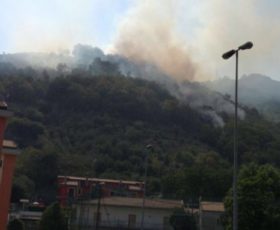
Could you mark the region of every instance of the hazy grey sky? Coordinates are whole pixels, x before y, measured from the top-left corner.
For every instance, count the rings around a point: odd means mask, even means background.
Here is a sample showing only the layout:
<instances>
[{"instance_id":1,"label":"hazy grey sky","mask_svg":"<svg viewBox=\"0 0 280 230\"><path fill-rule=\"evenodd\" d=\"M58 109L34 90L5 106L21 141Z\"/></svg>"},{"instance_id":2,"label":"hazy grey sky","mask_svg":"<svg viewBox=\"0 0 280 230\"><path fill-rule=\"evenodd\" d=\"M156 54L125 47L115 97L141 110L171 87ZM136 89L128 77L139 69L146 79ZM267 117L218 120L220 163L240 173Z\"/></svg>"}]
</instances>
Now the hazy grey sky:
<instances>
[{"instance_id":1,"label":"hazy grey sky","mask_svg":"<svg viewBox=\"0 0 280 230\"><path fill-rule=\"evenodd\" d=\"M278 69L279 63L280 45L279 41L280 37L280 1L274 0L174 0L35 0L0 0L0 52L47 51L58 51L62 49L71 49L75 43L82 43L100 47L108 52L118 52L125 55L154 62L163 68L173 59L172 65L179 68L184 65L192 67L196 70L189 73L194 75L193 79L201 79L219 77L226 75L232 76L234 72L234 59L225 61L220 58L222 53L243 43L250 40L254 43L254 49L240 53L240 73L251 73L258 72L280 80L280 75ZM176 74L170 65L165 71L177 75L182 79L185 69ZM159 56L164 57L160 60L156 60Z\"/></svg>"}]
</instances>

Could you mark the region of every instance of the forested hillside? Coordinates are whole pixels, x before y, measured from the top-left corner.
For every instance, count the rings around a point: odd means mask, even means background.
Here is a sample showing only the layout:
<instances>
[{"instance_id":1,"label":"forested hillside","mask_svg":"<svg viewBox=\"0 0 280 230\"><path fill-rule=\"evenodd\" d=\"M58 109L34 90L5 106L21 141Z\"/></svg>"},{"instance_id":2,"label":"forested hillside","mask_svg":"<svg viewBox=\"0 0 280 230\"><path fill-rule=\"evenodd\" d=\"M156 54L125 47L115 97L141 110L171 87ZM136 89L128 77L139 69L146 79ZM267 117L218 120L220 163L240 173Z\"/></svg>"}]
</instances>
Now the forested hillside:
<instances>
[{"instance_id":1,"label":"forested hillside","mask_svg":"<svg viewBox=\"0 0 280 230\"><path fill-rule=\"evenodd\" d=\"M14 111L15 115L9 122L5 138L14 139L22 149L22 153L18 160L12 197L14 201L22 197L27 197L32 199L43 198L46 202L55 199L55 183L57 174L94 177L139 180L143 180L145 154L148 154L149 161L148 172L148 194L196 201L200 195L207 199L222 199L231 185L232 145L233 124L231 114L220 113L226 124L222 127L214 126L210 118L190 107L188 101L192 99L191 95L185 97L183 102L176 98L166 89L155 82L122 76L113 65L106 74L107 67L97 74L94 67L87 69L74 69L68 72L52 70L52 78L47 70L36 70L30 67L19 69L10 64L2 63L0 74L0 93L7 102L10 110ZM254 162L261 164L269 163L280 167L280 130L279 124L270 123L262 118L255 109L243 108L246 113L245 119L240 121L239 157L241 163ZM153 151L147 151L145 147L148 143L153 145Z\"/></svg>"}]
</instances>

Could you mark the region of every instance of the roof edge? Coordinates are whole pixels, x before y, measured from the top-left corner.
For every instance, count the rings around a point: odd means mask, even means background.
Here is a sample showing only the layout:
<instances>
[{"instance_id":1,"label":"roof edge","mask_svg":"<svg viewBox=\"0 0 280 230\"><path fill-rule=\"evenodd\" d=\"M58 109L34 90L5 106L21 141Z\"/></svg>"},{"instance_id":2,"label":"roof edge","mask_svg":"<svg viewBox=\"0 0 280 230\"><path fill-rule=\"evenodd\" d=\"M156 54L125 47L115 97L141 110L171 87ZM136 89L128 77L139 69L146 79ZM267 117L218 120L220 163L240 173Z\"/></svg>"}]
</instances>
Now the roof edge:
<instances>
[{"instance_id":1,"label":"roof edge","mask_svg":"<svg viewBox=\"0 0 280 230\"><path fill-rule=\"evenodd\" d=\"M0 109L0 117L5 117L5 118L13 116L14 114L12 111Z\"/></svg>"}]
</instances>

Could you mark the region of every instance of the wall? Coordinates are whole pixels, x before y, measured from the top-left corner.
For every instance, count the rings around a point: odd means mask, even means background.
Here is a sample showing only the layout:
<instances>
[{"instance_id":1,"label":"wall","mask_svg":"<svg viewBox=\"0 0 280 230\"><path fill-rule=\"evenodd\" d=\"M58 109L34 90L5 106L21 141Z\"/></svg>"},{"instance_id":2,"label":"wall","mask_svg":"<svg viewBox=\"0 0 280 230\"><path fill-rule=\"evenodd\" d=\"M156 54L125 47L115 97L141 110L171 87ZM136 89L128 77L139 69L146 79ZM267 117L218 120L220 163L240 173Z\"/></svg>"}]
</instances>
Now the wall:
<instances>
[{"instance_id":1,"label":"wall","mask_svg":"<svg viewBox=\"0 0 280 230\"><path fill-rule=\"evenodd\" d=\"M2 154L4 155L3 159L4 159L2 168L3 172L0 185L0 195L1 193L0 200L0 230L6 229L5 228L5 226L7 222L9 206L10 204L10 197L11 193L12 181L13 173L16 161L16 155L8 154Z\"/></svg>"},{"instance_id":2,"label":"wall","mask_svg":"<svg viewBox=\"0 0 280 230\"><path fill-rule=\"evenodd\" d=\"M142 207L118 207L103 205L101 204L100 212L101 216L100 226L115 226L124 227L124 228L128 227L128 215L132 214L136 215L136 223L135 227L140 227L141 225L142 211ZM168 220L171 215L172 215L173 211L172 209L154 209L146 208L145 211L144 227L148 229L173 229L169 226L164 226L164 216ZM95 205L81 205L83 206L78 205L76 213L76 224L80 224L82 226L95 226L96 211L97 209Z\"/></svg>"},{"instance_id":3,"label":"wall","mask_svg":"<svg viewBox=\"0 0 280 230\"><path fill-rule=\"evenodd\" d=\"M224 229L221 223L220 218L222 214L221 212L211 212L203 211L202 214L202 229L200 230L222 230Z\"/></svg>"}]
</instances>

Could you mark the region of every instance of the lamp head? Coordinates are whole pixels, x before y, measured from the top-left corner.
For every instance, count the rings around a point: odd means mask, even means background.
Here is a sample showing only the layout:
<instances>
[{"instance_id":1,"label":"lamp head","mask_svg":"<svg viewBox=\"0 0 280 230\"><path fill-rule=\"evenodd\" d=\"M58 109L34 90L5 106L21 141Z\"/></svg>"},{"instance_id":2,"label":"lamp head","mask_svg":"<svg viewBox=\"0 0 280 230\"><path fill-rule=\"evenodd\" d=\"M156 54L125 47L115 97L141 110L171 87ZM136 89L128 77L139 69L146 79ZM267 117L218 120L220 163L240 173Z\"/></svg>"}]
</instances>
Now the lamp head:
<instances>
[{"instance_id":1,"label":"lamp head","mask_svg":"<svg viewBox=\"0 0 280 230\"><path fill-rule=\"evenodd\" d=\"M239 50L251 49L253 47L253 43L249 41L244 44L238 47Z\"/></svg>"},{"instance_id":2,"label":"lamp head","mask_svg":"<svg viewBox=\"0 0 280 230\"><path fill-rule=\"evenodd\" d=\"M228 59L235 54L236 51L235 50L231 50L227 52L222 55L223 59Z\"/></svg>"}]
</instances>

